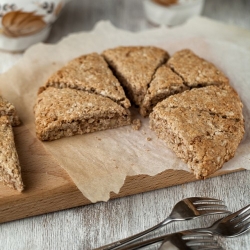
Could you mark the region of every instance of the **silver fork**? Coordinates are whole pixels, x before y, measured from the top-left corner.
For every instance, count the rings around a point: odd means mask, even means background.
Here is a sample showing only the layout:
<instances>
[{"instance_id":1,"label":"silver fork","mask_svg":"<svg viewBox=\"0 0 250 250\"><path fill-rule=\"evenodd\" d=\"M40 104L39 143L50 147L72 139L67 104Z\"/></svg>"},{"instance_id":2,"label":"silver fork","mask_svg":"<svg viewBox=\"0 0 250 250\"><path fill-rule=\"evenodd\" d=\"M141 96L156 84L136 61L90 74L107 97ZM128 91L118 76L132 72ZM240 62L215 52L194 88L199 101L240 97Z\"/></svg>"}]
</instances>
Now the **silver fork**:
<instances>
[{"instance_id":1,"label":"silver fork","mask_svg":"<svg viewBox=\"0 0 250 250\"><path fill-rule=\"evenodd\" d=\"M188 230L176 233L177 235L180 234L184 239L186 238L182 236L188 233L191 237L191 234L207 233L211 235L214 234L220 235L226 237L235 237L240 235L250 229L250 213L246 213L250 210L250 203L249 205L236 212L216 221L213 225L207 228L203 228ZM163 242L159 250L163 250L167 249L166 245L169 240L169 237L173 237L170 235L165 235L158 237L124 247L120 248L122 250L132 250L139 249L145 246L159 242Z\"/></svg>"},{"instance_id":2,"label":"silver fork","mask_svg":"<svg viewBox=\"0 0 250 250\"><path fill-rule=\"evenodd\" d=\"M120 247L124 246L131 243L145 235L157 229L172 222L177 221L189 220L197 218L201 216L215 214L228 213L226 205L222 205L222 201L217 199L212 198L196 197L190 197L192 198L187 198L180 201L175 205L170 215L164 220L158 224L144 231L129 237L98 248L95 250L101 250L120 249Z\"/></svg>"},{"instance_id":3,"label":"silver fork","mask_svg":"<svg viewBox=\"0 0 250 250\"><path fill-rule=\"evenodd\" d=\"M244 233L248 230L250 229L250 204L236 212L229 215L217 221L211 226L209 228L203 229L195 229L192 231L197 232L206 232L215 234L227 237L235 237L240 235Z\"/></svg>"},{"instance_id":4,"label":"silver fork","mask_svg":"<svg viewBox=\"0 0 250 250\"><path fill-rule=\"evenodd\" d=\"M176 233L166 236L160 248L158 249L165 250L177 249L182 250L201 250L199 249L206 250L210 249L217 250L223 250L223 248L214 240L212 235L208 233L195 233L191 231L186 230L178 233Z\"/></svg>"},{"instance_id":5,"label":"silver fork","mask_svg":"<svg viewBox=\"0 0 250 250\"><path fill-rule=\"evenodd\" d=\"M158 242L163 241L162 244L159 249L164 250L196 250L200 249L204 250L210 249L223 250L223 249L213 238L212 234L210 233L204 233L194 232L191 230L187 230L183 231L167 235L163 237L159 237L155 238L142 242L120 248L123 250L134 250L151 245Z\"/></svg>"}]
</instances>

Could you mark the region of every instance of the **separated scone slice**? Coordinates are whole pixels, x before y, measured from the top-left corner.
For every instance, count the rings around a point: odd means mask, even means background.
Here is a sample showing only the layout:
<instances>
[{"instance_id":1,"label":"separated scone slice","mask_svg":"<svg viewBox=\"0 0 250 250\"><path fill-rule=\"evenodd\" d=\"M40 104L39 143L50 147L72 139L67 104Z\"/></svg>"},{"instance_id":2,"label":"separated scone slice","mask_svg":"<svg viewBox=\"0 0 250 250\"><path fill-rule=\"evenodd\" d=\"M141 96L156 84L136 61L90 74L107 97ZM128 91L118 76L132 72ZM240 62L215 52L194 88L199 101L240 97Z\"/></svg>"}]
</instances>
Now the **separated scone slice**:
<instances>
[{"instance_id":1,"label":"separated scone slice","mask_svg":"<svg viewBox=\"0 0 250 250\"><path fill-rule=\"evenodd\" d=\"M175 53L168 61L167 63L170 68L183 79L185 85L189 87L198 87L212 85L227 85L229 82L228 78L213 64L201 58L194 53L190 49L185 49Z\"/></svg>"},{"instance_id":2,"label":"separated scone slice","mask_svg":"<svg viewBox=\"0 0 250 250\"><path fill-rule=\"evenodd\" d=\"M37 137L41 140L54 140L63 137L76 135L114 128L127 125L131 123L129 110L116 103L109 98L99 95L80 90L65 88L59 89L52 87L48 87L38 95L34 110L35 112L35 121Z\"/></svg>"},{"instance_id":3,"label":"separated scone slice","mask_svg":"<svg viewBox=\"0 0 250 250\"><path fill-rule=\"evenodd\" d=\"M132 102L140 107L142 104L150 83L156 70L168 60L169 56L167 52L159 48L154 47L150 46L129 46L125 47L118 47L104 51L102 54L109 65L118 79L121 83L127 93L129 98Z\"/></svg>"},{"instance_id":4,"label":"separated scone slice","mask_svg":"<svg viewBox=\"0 0 250 250\"><path fill-rule=\"evenodd\" d=\"M12 126L18 126L20 123L20 121L17 115L16 109L15 109L14 105L13 105L5 99L0 95L0 116L6 116L10 122Z\"/></svg>"},{"instance_id":5,"label":"separated scone slice","mask_svg":"<svg viewBox=\"0 0 250 250\"><path fill-rule=\"evenodd\" d=\"M179 94L172 96L157 104L150 116L150 128L155 131L159 138L163 139L167 144L176 154L179 157L187 163L197 178L205 178L222 167L224 163L233 157L238 146L244 135L244 121L242 113L242 104L236 92L229 85L222 88L215 86L211 86L189 90Z\"/></svg>"},{"instance_id":6,"label":"separated scone slice","mask_svg":"<svg viewBox=\"0 0 250 250\"><path fill-rule=\"evenodd\" d=\"M116 77L115 77L105 61L102 56L96 53L91 53L74 59L50 77L45 84L45 86L40 89L41 93L46 87L69 88L81 90L100 95L107 97L126 108L130 108L130 101L126 97L124 91Z\"/></svg>"},{"instance_id":7,"label":"separated scone slice","mask_svg":"<svg viewBox=\"0 0 250 250\"><path fill-rule=\"evenodd\" d=\"M19 162L18 157L15 146L13 132L11 124L9 120L6 116L2 116L1 118L0 116L0 181L4 183L5 185L10 187L21 192L24 188L21 175L21 168Z\"/></svg>"},{"instance_id":8,"label":"separated scone slice","mask_svg":"<svg viewBox=\"0 0 250 250\"><path fill-rule=\"evenodd\" d=\"M188 89L189 89L186 85L185 86L181 77L180 77L176 74L165 64L158 68L153 76L153 77L142 103L140 107L140 114L144 116L148 116L152 111L153 108L157 103L174 94L180 93Z\"/></svg>"}]
</instances>

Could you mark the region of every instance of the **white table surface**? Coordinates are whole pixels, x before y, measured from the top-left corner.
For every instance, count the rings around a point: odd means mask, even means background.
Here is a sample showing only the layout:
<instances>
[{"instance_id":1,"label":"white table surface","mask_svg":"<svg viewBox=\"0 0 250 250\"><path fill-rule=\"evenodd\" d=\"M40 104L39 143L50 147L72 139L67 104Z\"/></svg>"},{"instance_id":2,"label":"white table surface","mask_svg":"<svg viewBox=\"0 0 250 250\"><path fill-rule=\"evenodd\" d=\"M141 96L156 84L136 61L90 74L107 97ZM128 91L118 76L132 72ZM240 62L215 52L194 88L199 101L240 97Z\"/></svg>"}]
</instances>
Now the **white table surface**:
<instances>
[{"instance_id":1,"label":"white table surface","mask_svg":"<svg viewBox=\"0 0 250 250\"><path fill-rule=\"evenodd\" d=\"M55 250L91 249L131 235L152 226L165 218L170 212L174 204L182 198L193 196L205 196L223 199L230 210L234 211L250 203L250 171L245 171L210 179L163 189L114 200L71 209L6 223L0 225L0 250L33 250L42 249ZM98 20L110 20L116 27L133 31L138 31L153 28L145 19L141 0L73 0L67 6L58 20L54 25L50 36L47 42L54 43L58 41L64 36L70 33L75 32L91 30ZM230 24L236 25L250 30L250 1L244 0L233 1L225 0L206 0L202 15ZM250 232L237 238L217 238L221 245L228 250L250 250ZM218 216L211 216L192 221L175 223L162 230L161 233L191 228L209 226ZM0 72L4 72L23 56L20 54L11 54L0 52L1 67ZM149 249L157 249L153 247Z\"/></svg>"}]
</instances>

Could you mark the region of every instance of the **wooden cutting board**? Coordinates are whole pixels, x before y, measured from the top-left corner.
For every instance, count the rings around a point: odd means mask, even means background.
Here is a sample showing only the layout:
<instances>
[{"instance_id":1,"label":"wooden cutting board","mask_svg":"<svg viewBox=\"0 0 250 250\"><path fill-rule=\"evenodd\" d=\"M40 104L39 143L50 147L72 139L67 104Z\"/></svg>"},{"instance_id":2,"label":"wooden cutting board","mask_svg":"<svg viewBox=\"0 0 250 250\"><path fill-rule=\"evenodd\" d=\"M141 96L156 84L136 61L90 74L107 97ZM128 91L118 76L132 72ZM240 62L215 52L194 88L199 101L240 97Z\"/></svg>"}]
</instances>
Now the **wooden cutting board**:
<instances>
[{"instance_id":1,"label":"wooden cutting board","mask_svg":"<svg viewBox=\"0 0 250 250\"><path fill-rule=\"evenodd\" d=\"M12 190L6 187L1 184L0 193L0 223L56 211L92 203L86 198L82 194L71 180L67 173L59 165L53 157L48 153L37 139L31 136L27 128L22 126L14 128L16 144L22 169L23 180L25 184L25 191L21 193ZM196 181L194 175L182 170L167 170L155 176L141 175L127 177L123 186L118 194L111 193L111 199L122 197L153 190L194 181ZM236 171L225 171L211 176L211 177Z\"/></svg>"}]
</instances>

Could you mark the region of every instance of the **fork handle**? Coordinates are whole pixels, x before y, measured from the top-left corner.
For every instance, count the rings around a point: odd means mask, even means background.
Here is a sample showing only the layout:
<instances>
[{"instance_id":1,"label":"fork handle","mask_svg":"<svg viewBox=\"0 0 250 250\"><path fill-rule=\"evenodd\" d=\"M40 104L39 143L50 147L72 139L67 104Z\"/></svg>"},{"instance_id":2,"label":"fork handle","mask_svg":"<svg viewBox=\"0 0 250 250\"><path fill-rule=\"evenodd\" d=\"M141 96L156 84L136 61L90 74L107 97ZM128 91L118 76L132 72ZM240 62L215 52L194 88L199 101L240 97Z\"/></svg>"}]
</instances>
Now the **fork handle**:
<instances>
[{"instance_id":1,"label":"fork handle","mask_svg":"<svg viewBox=\"0 0 250 250\"><path fill-rule=\"evenodd\" d=\"M173 234L169 234L156 237L151 239L136 243L132 244L119 248L121 250L135 250L140 249L147 246L160 242L164 242L173 240L175 235L179 233L171 233ZM179 232L180 233L184 236L184 235L188 235L197 232L194 230L187 230ZM176 250L177 245L174 245ZM178 248L180 250L184 248ZM201 234L200 234L201 236L203 235ZM161 249L161 248L162 247L158 248ZM170 249L169 247L168 249Z\"/></svg>"},{"instance_id":2,"label":"fork handle","mask_svg":"<svg viewBox=\"0 0 250 250\"><path fill-rule=\"evenodd\" d=\"M169 217L165 219L165 220L158 224L148 229L137 234L131 236L127 238L114 242L96 249L94 250L107 250L116 249L120 249L120 247L122 247L131 243L151 232L160 228L165 225L170 223L174 221L175 220Z\"/></svg>"}]
</instances>

